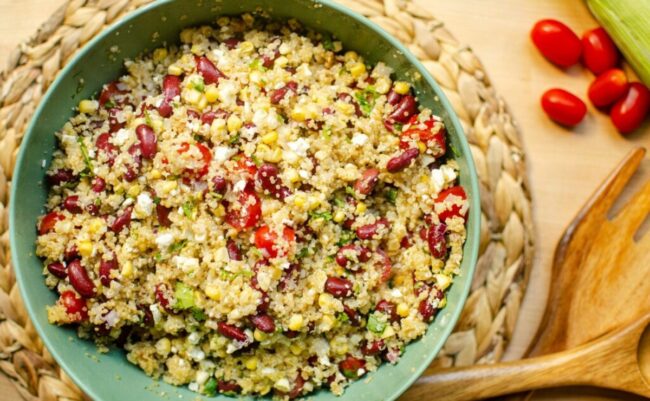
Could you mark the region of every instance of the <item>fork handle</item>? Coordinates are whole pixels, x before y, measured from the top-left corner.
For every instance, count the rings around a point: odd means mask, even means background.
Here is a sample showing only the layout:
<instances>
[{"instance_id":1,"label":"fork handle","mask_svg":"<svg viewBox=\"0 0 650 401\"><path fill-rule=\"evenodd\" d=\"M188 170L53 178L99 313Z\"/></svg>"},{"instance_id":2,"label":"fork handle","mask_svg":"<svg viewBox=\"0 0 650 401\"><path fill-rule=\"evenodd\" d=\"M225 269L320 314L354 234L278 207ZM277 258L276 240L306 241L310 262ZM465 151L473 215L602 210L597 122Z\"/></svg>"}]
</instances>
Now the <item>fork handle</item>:
<instances>
[{"instance_id":1,"label":"fork handle","mask_svg":"<svg viewBox=\"0 0 650 401\"><path fill-rule=\"evenodd\" d=\"M590 343L570 350L529 359L489 365L447 369L420 378L399 401L419 401L430 399L449 401L458 401L488 398L536 389L577 385L588 385L626 391L650 397L650 392L640 372L636 356L639 339L650 318L650 314L633 325L617 331Z\"/></svg>"}]
</instances>

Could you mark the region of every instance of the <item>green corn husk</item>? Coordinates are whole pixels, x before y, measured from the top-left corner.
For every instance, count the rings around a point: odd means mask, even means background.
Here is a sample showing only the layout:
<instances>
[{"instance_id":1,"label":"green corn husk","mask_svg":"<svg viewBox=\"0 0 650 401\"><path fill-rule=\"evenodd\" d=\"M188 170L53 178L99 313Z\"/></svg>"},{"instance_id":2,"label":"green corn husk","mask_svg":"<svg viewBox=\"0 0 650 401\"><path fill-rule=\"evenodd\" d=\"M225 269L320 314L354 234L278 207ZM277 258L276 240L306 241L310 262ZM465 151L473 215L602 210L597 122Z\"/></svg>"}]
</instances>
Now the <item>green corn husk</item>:
<instances>
[{"instance_id":1,"label":"green corn husk","mask_svg":"<svg viewBox=\"0 0 650 401\"><path fill-rule=\"evenodd\" d=\"M586 0L587 5L594 16L611 37L623 54L626 60L645 84L650 87L650 0Z\"/></svg>"}]
</instances>

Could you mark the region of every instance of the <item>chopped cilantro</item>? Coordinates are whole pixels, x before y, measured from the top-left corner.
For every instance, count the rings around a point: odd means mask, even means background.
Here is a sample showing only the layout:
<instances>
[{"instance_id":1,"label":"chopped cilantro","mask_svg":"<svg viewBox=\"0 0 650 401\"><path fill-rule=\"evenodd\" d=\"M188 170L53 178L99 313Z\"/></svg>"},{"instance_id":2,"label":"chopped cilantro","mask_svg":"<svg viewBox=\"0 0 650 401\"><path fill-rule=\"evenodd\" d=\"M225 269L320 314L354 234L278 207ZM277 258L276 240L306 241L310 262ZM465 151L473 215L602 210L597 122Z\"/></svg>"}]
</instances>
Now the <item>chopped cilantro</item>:
<instances>
[{"instance_id":1,"label":"chopped cilantro","mask_svg":"<svg viewBox=\"0 0 650 401\"><path fill-rule=\"evenodd\" d=\"M112 100L109 100L104 103L104 108L108 110L114 108L115 106L115 105Z\"/></svg>"},{"instance_id":2,"label":"chopped cilantro","mask_svg":"<svg viewBox=\"0 0 650 401\"><path fill-rule=\"evenodd\" d=\"M297 260L298 259L302 259L307 256L308 256L310 252L308 247L305 247L301 249L300 250L296 255Z\"/></svg>"},{"instance_id":3,"label":"chopped cilantro","mask_svg":"<svg viewBox=\"0 0 650 401\"><path fill-rule=\"evenodd\" d=\"M153 204L159 205L161 201L161 198L157 196L154 196L153 202L155 203Z\"/></svg>"},{"instance_id":4,"label":"chopped cilantro","mask_svg":"<svg viewBox=\"0 0 650 401\"><path fill-rule=\"evenodd\" d=\"M196 307L192 307L191 310L192 315L197 321L202 322L200 321L205 321L207 317L203 310L195 306Z\"/></svg>"},{"instance_id":5,"label":"chopped cilantro","mask_svg":"<svg viewBox=\"0 0 650 401\"><path fill-rule=\"evenodd\" d=\"M159 252L158 252L154 255L154 259L158 262L162 261L163 257L161 253Z\"/></svg>"},{"instance_id":6,"label":"chopped cilantro","mask_svg":"<svg viewBox=\"0 0 650 401\"><path fill-rule=\"evenodd\" d=\"M322 35L322 45L324 49L330 51L334 51L334 45L331 36L327 33L323 34Z\"/></svg>"},{"instance_id":7,"label":"chopped cilantro","mask_svg":"<svg viewBox=\"0 0 650 401\"><path fill-rule=\"evenodd\" d=\"M86 168L88 171L91 176L93 173L93 168L92 161L89 155L88 150L83 140L83 136L77 136L77 141L80 147L80 150L82 154Z\"/></svg>"},{"instance_id":8,"label":"chopped cilantro","mask_svg":"<svg viewBox=\"0 0 650 401\"><path fill-rule=\"evenodd\" d=\"M353 188L349 186L346 186L345 189L346 194L348 194L354 196L355 194L355 192Z\"/></svg>"},{"instance_id":9,"label":"chopped cilantro","mask_svg":"<svg viewBox=\"0 0 650 401\"><path fill-rule=\"evenodd\" d=\"M337 243L338 246L343 246L351 242L356 238L356 234L352 231L347 230L343 230L341 234L341 236L338 242Z\"/></svg>"},{"instance_id":10,"label":"chopped cilantro","mask_svg":"<svg viewBox=\"0 0 650 401\"><path fill-rule=\"evenodd\" d=\"M394 205L396 201L398 195L398 191L396 188L390 187L389 187L384 194L386 199L387 200L392 204Z\"/></svg>"},{"instance_id":11,"label":"chopped cilantro","mask_svg":"<svg viewBox=\"0 0 650 401\"><path fill-rule=\"evenodd\" d=\"M182 207L184 215L189 218L192 219L194 216L195 206L192 201L188 201L184 203L183 203Z\"/></svg>"},{"instance_id":12,"label":"chopped cilantro","mask_svg":"<svg viewBox=\"0 0 650 401\"><path fill-rule=\"evenodd\" d=\"M313 211L315 212L310 212L309 214L312 219L324 219L325 221L329 221L332 219L332 215L331 213L327 211L321 212L317 212Z\"/></svg>"},{"instance_id":13,"label":"chopped cilantro","mask_svg":"<svg viewBox=\"0 0 650 401\"><path fill-rule=\"evenodd\" d=\"M337 197L333 199L333 203L338 207L345 207L345 202L344 200Z\"/></svg>"},{"instance_id":14,"label":"chopped cilantro","mask_svg":"<svg viewBox=\"0 0 650 401\"><path fill-rule=\"evenodd\" d=\"M329 140L331 137L332 132L330 128L329 127L325 127L322 131L323 138L327 140Z\"/></svg>"},{"instance_id":15,"label":"chopped cilantro","mask_svg":"<svg viewBox=\"0 0 650 401\"><path fill-rule=\"evenodd\" d=\"M228 143L230 144L234 144L239 141L240 135L238 134L236 134L229 139Z\"/></svg>"},{"instance_id":16,"label":"chopped cilantro","mask_svg":"<svg viewBox=\"0 0 650 401\"><path fill-rule=\"evenodd\" d=\"M378 94L373 86L369 85L369 86L360 91L355 92L355 97L365 115L371 114L370 113L374 107L375 101L378 96Z\"/></svg>"},{"instance_id":17,"label":"chopped cilantro","mask_svg":"<svg viewBox=\"0 0 650 401\"><path fill-rule=\"evenodd\" d=\"M340 312L336 314L336 320L342 323L346 323L350 320L347 314L343 312Z\"/></svg>"},{"instance_id":18,"label":"chopped cilantro","mask_svg":"<svg viewBox=\"0 0 650 401\"><path fill-rule=\"evenodd\" d=\"M251 155L251 159L255 165L259 167L260 166L262 165L262 161L255 155L253 155L255 154Z\"/></svg>"},{"instance_id":19,"label":"chopped cilantro","mask_svg":"<svg viewBox=\"0 0 650 401\"><path fill-rule=\"evenodd\" d=\"M174 253L179 251L184 248L187 243L187 241L188 240L184 239L171 245L169 248L170 253Z\"/></svg>"},{"instance_id":20,"label":"chopped cilantro","mask_svg":"<svg viewBox=\"0 0 650 401\"><path fill-rule=\"evenodd\" d=\"M254 70L256 70L265 71L266 69L263 65L262 61L261 60L256 58L249 64L249 67Z\"/></svg>"}]
</instances>

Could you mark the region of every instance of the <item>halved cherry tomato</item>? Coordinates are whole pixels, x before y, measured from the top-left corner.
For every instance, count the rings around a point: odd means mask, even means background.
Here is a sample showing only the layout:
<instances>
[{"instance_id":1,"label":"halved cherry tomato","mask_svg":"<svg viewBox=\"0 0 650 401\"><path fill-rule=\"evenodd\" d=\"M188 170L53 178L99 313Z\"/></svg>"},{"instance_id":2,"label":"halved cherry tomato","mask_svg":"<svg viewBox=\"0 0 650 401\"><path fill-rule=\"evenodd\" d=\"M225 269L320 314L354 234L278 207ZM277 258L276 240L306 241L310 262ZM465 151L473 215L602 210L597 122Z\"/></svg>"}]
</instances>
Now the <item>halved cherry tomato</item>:
<instances>
[{"instance_id":1,"label":"halved cherry tomato","mask_svg":"<svg viewBox=\"0 0 650 401\"><path fill-rule=\"evenodd\" d=\"M546 113L553 121L566 126L574 126L581 122L586 114L587 110L585 103L580 99L571 93L562 89L555 88L547 91L542 95L541 102L542 107Z\"/></svg>"},{"instance_id":2,"label":"halved cherry tomato","mask_svg":"<svg viewBox=\"0 0 650 401\"><path fill-rule=\"evenodd\" d=\"M84 298L78 297L74 291L68 290L61 293L59 303L65 308L66 312L70 317L72 321L76 322L85 321L88 317L88 313L86 301Z\"/></svg>"},{"instance_id":3,"label":"halved cherry tomato","mask_svg":"<svg viewBox=\"0 0 650 401\"><path fill-rule=\"evenodd\" d=\"M593 81L588 90L588 96L591 102L597 107L605 107L610 105L618 100L627 92L628 86L628 81L626 75L622 70L614 68L607 71L599 76Z\"/></svg>"},{"instance_id":4,"label":"halved cherry tomato","mask_svg":"<svg viewBox=\"0 0 650 401\"><path fill-rule=\"evenodd\" d=\"M188 142L183 142L177 151L180 155L188 151L192 145L193 146L197 147L201 155L202 162L202 166L197 168L186 168L185 172L193 176L198 179L201 178L208 173L210 163L212 159L212 155L210 149L206 146L198 142L194 144L190 145Z\"/></svg>"},{"instance_id":5,"label":"halved cherry tomato","mask_svg":"<svg viewBox=\"0 0 650 401\"><path fill-rule=\"evenodd\" d=\"M563 68L567 68L575 64L579 61L582 50L582 46L579 38L571 29L561 22L553 19L544 19L536 23L531 32L531 37L533 42L543 55L550 61Z\"/></svg>"},{"instance_id":6,"label":"halved cherry tomato","mask_svg":"<svg viewBox=\"0 0 650 401\"><path fill-rule=\"evenodd\" d=\"M64 216L62 214L53 211L44 216L40 223L39 228L39 235L43 235L53 230L57 222L64 220Z\"/></svg>"},{"instance_id":7,"label":"halved cherry tomato","mask_svg":"<svg viewBox=\"0 0 650 401\"><path fill-rule=\"evenodd\" d=\"M225 221L233 227L240 230L250 228L256 225L260 219L261 215L261 202L258 196L253 191L245 190L239 193L238 201L236 205L230 204L225 217Z\"/></svg>"},{"instance_id":8,"label":"halved cherry tomato","mask_svg":"<svg viewBox=\"0 0 650 401\"><path fill-rule=\"evenodd\" d=\"M443 156L446 152L445 130L441 123L434 131L434 127L437 121L430 119L422 123L418 122L418 116L413 116L409 122L411 124L410 128L401 134L400 143L400 148L407 149L414 146L413 139L425 143L428 148L433 150L436 157Z\"/></svg>"},{"instance_id":9,"label":"halved cherry tomato","mask_svg":"<svg viewBox=\"0 0 650 401\"><path fill-rule=\"evenodd\" d=\"M243 153L239 153L235 158L237 162L235 167L236 171L246 172L253 176L256 174L258 169L254 162L247 156Z\"/></svg>"},{"instance_id":10,"label":"halved cherry tomato","mask_svg":"<svg viewBox=\"0 0 650 401\"><path fill-rule=\"evenodd\" d=\"M114 105L118 104L122 104L126 101L122 95L128 93L128 91L125 86L125 85L120 82L112 82L105 85L102 90L99 97L99 104L103 107L106 103L110 102Z\"/></svg>"},{"instance_id":11,"label":"halved cherry tomato","mask_svg":"<svg viewBox=\"0 0 650 401\"><path fill-rule=\"evenodd\" d=\"M617 66L620 60L620 54L615 44L605 30L601 27L586 31L582 36L583 54L582 58L584 65L596 75L599 75L608 70Z\"/></svg>"},{"instance_id":12,"label":"halved cherry tomato","mask_svg":"<svg viewBox=\"0 0 650 401\"><path fill-rule=\"evenodd\" d=\"M268 225L263 225L255 231L255 244L257 248L261 250L266 257L271 258L275 258L280 253L285 256L286 253L286 249L282 248L279 253L276 244L278 237L277 233L271 230ZM288 243L290 247L295 243L295 231L289 227L283 227L283 239Z\"/></svg>"},{"instance_id":13,"label":"halved cherry tomato","mask_svg":"<svg viewBox=\"0 0 650 401\"><path fill-rule=\"evenodd\" d=\"M613 123L620 133L626 134L631 132L638 128L643 122L650 111L650 92L646 86L638 82L634 82L629 85L629 88L625 96L615 103L610 112L610 116Z\"/></svg>"},{"instance_id":14,"label":"halved cherry tomato","mask_svg":"<svg viewBox=\"0 0 650 401\"><path fill-rule=\"evenodd\" d=\"M467 196L463 187L461 186L454 186L443 191L438 195L434 202L440 204L448 201L449 203L448 207L443 211L438 214L440 221L444 223L449 217L461 217L465 219L466 215L466 211L462 211L461 206L463 201L467 199ZM458 198L458 202L454 202L454 197Z\"/></svg>"}]
</instances>

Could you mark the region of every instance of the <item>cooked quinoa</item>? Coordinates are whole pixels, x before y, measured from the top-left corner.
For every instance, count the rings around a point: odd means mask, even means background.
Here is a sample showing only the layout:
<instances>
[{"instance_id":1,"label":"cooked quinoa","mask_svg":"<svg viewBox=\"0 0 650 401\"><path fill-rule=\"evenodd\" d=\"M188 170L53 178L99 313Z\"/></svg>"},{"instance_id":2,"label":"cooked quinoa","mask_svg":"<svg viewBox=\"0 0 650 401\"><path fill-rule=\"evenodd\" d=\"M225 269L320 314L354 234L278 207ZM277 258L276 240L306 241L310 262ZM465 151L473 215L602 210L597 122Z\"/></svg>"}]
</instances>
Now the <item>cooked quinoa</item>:
<instances>
[{"instance_id":1,"label":"cooked quinoa","mask_svg":"<svg viewBox=\"0 0 650 401\"><path fill-rule=\"evenodd\" d=\"M408 82L392 80L390 68L381 62L371 67L353 51L344 52L339 42L300 27L295 21L280 23L245 14L239 18L220 18L216 25L183 30L179 47L159 48L151 54L125 63L127 74L104 86L97 100L82 100L77 114L56 134L60 144L47 174L50 190L45 214L38 222L37 254L44 260L45 282L61 296L47 311L51 324L76 324L81 337L94 339L102 349L113 343L126 349L128 359L150 375L210 396L218 392L294 398L324 386L341 395L346 385L386 361L397 364L406 344L422 336L437 310L445 306L445 292L459 268L465 236L466 194L458 184L458 164L446 155L446 131L441 119L419 105Z\"/></svg>"}]
</instances>

